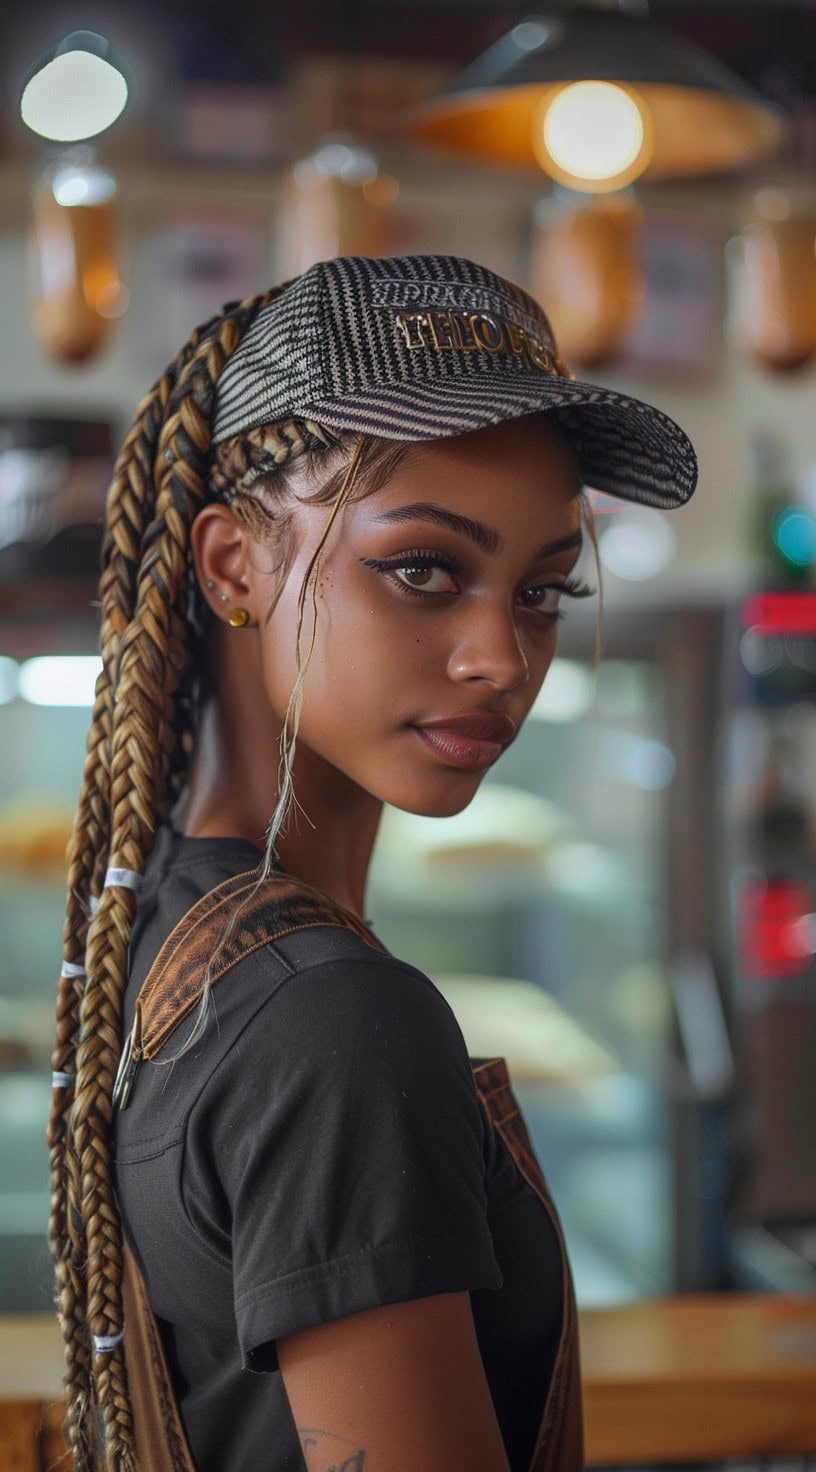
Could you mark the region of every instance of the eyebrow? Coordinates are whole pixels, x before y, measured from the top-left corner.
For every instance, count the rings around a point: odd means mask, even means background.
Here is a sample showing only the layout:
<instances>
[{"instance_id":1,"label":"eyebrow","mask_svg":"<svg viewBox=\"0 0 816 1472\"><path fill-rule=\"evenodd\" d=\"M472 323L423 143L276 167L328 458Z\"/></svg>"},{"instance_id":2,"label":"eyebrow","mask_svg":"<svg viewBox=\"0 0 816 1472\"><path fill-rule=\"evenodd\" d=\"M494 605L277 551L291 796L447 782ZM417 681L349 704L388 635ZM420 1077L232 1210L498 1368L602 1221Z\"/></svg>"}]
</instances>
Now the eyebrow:
<instances>
[{"instance_id":1,"label":"eyebrow","mask_svg":"<svg viewBox=\"0 0 816 1472\"><path fill-rule=\"evenodd\" d=\"M374 519L379 522L398 523L413 521L422 521L444 526L465 537L486 553L494 555L502 550L504 543L497 530L490 525L454 512L433 503L419 502L404 505L383 513ZM577 529L539 548L533 560L542 560L568 550L582 547L583 541L581 530Z\"/></svg>"}]
</instances>

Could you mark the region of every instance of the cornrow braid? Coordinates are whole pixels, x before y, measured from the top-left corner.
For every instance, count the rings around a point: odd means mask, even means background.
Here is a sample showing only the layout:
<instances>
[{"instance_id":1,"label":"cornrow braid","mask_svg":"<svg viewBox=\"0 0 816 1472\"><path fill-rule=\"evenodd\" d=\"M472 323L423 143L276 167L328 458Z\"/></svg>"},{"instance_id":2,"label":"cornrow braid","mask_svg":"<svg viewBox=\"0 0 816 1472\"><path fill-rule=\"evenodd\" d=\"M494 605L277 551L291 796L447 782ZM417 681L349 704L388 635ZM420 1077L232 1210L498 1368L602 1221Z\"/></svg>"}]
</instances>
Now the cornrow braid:
<instances>
[{"instance_id":1,"label":"cornrow braid","mask_svg":"<svg viewBox=\"0 0 816 1472\"><path fill-rule=\"evenodd\" d=\"M63 967L57 1001L57 1039L52 1061L55 1087L48 1134L52 1179L52 1208L48 1234L55 1263L57 1306L65 1340L67 1397L66 1438L77 1472L101 1465L113 1472L130 1472L134 1465L133 1427L121 1343L121 1235L111 1187L108 1133L112 1117L111 1092L121 1045L121 1008L135 899L134 890L104 885L106 871L118 868L140 875L169 800L184 780L191 744L192 699L182 684L189 665L188 604L189 525L205 496L215 381L256 314L278 294L274 291L231 306L198 330L142 403L118 459L109 498L101 583L101 640L103 667L97 687L76 824L70 850Z\"/></svg>"},{"instance_id":2,"label":"cornrow braid","mask_svg":"<svg viewBox=\"0 0 816 1472\"><path fill-rule=\"evenodd\" d=\"M260 479L277 476L295 458L307 452L319 452L342 445L342 437L309 419L293 417L284 421L251 429L222 443L216 447L209 479L211 490L229 505L240 495L250 492Z\"/></svg>"}]
</instances>

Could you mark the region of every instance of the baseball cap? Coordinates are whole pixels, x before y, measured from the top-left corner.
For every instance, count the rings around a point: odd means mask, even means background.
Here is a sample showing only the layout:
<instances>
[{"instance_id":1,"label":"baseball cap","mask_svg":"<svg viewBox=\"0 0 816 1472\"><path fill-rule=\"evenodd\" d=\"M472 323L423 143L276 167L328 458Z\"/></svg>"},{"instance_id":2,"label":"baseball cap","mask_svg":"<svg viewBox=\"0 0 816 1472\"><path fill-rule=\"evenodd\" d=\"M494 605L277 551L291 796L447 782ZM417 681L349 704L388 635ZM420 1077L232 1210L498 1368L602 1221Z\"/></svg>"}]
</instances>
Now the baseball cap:
<instances>
[{"instance_id":1,"label":"baseball cap","mask_svg":"<svg viewBox=\"0 0 816 1472\"><path fill-rule=\"evenodd\" d=\"M579 460L585 485L625 499L665 509L681 506L692 495L697 479L696 456L688 437L668 415L636 398L574 378L561 361L548 319L538 302L519 286L470 260L448 255L424 254L386 258L346 257L318 263L292 282L258 314L217 380L213 444L253 428L291 417L310 418L331 429L361 432L389 439L420 441L454 436L535 412L554 412Z\"/></svg>"}]
</instances>

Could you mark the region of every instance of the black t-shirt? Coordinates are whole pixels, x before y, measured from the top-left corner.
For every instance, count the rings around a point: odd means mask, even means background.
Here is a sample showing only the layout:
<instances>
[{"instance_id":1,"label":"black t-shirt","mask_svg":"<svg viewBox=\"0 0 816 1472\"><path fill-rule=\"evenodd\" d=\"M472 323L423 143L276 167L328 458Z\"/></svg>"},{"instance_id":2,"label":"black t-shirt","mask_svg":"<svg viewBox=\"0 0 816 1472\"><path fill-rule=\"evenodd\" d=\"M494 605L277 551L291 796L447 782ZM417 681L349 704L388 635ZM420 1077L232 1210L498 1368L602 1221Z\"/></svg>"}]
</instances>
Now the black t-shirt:
<instances>
[{"instance_id":1,"label":"black t-shirt","mask_svg":"<svg viewBox=\"0 0 816 1472\"><path fill-rule=\"evenodd\" d=\"M554 1363L563 1310L561 1251L548 1215L481 1111L462 1034L445 1000L425 975L335 927L297 934L249 953L213 991L204 1034L178 1059L193 1024L181 1025L156 1061L140 1067L127 1109L116 1116L114 1142L116 1190L123 1221L141 1262L151 1303L158 1317L191 1450L201 1472L302 1472L304 1462L276 1360L277 1337L374 1306L469 1289L480 1348L512 1472L527 1471ZM259 851L240 840L184 838L164 828L158 836L139 894L124 1015L129 1028L139 988L165 938L196 900L225 879L257 866Z\"/></svg>"}]
</instances>

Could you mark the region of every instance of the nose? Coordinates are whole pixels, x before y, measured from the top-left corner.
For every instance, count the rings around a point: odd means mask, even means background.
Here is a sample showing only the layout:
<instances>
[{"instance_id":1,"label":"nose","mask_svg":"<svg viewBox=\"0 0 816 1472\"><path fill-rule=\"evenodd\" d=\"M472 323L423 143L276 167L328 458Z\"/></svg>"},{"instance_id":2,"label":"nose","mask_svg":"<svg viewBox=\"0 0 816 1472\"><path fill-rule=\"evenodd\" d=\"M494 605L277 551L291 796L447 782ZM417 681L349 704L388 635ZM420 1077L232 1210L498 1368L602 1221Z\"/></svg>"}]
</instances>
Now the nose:
<instances>
[{"instance_id":1,"label":"nose","mask_svg":"<svg viewBox=\"0 0 816 1472\"><path fill-rule=\"evenodd\" d=\"M456 641L448 662L448 675L455 683L479 680L499 691L508 693L524 685L529 678L529 666L513 610L493 599L485 599L462 610L461 621Z\"/></svg>"}]
</instances>

